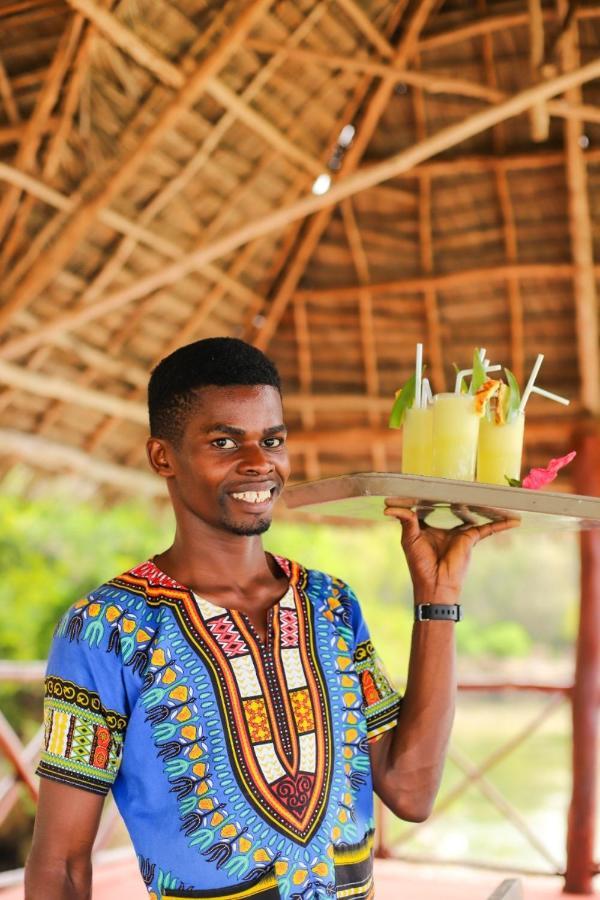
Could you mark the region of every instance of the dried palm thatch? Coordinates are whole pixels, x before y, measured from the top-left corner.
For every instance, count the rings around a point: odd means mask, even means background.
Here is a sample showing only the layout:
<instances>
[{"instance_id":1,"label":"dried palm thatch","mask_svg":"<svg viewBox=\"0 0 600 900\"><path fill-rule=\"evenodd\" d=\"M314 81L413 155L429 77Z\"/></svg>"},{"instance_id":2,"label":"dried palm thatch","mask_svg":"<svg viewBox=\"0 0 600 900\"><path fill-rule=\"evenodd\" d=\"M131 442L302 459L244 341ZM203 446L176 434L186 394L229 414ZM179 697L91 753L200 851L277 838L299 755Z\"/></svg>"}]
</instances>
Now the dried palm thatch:
<instances>
[{"instance_id":1,"label":"dried palm thatch","mask_svg":"<svg viewBox=\"0 0 600 900\"><path fill-rule=\"evenodd\" d=\"M160 490L144 469L145 382L154 363L182 342L216 334L244 336L272 354L284 376L294 469L298 478L364 469L399 469L399 437L385 427L393 392L412 369L415 341L423 340L435 390L451 379L451 363L466 364L476 344L524 378L537 352L544 352L543 386L573 398L567 411L536 397L528 407L528 460L537 465L567 448L574 423L600 411L597 278L600 243L600 4L556 0L65 0L4 0L0 6L0 327L0 473L22 459L38 469L71 469L110 492ZM324 175L333 180L329 190L318 193Z\"/></svg>"}]
</instances>

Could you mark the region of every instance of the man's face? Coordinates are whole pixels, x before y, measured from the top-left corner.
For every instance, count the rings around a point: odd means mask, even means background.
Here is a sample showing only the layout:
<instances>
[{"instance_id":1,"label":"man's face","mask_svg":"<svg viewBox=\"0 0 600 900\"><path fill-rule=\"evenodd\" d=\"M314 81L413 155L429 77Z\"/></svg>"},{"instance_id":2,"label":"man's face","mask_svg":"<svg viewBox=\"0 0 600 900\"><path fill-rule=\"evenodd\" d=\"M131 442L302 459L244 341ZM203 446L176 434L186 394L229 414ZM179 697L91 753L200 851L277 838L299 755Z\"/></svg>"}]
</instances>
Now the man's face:
<instances>
[{"instance_id":1,"label":"man's face","mask_svg":"<svg viewBox=\"0 0 600 900\"><path fill-rule=\"evenodd\" d=\"M267 530L271 523L273 506L290 474L280 393L273 387L260 385L226 387L212 386L198 389L197 403L186 425L180 446L174 447L167 441L149 440L149 452L151 461L155 469L170 479L171 494L175 505L180 505L209 525L239 535L257 535ZM161 445L169 471L162 471L156 463L157 444Z\"/></svg>"}]
</instances>

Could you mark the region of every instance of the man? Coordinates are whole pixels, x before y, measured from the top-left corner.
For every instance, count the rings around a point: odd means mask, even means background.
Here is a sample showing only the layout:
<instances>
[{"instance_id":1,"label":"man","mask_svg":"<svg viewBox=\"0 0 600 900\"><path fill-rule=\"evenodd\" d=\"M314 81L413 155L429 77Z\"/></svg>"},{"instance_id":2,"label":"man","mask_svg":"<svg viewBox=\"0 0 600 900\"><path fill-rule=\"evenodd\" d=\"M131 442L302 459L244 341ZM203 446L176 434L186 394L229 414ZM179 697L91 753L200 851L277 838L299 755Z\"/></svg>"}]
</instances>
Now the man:
<instances>
[{"instance_id":1,"label":"man","mask_svg":"<svg viewBox=\"0 0 600 900\"><path fill-rule=\"evenodd\" d=\"M454 624L450 619L415 622L407 686L402 702L389 682L374 651L357 599L343 581L264 552L260 536L270 525L273 506L290 475L278 372L261 352L237 339L215 338L184 346L159 363L150 380L148 458L155 473L166 480L176 519L176 534L171 548L103 585L71 608L58 626L48 665L45 707L46 741L38 772L42 777L37 822L26 877L26 900L81 900L90 896L92 846L106 793L112 789L138 855L141 873L152 899L197 897L311 900L328 897L372 898L373 788L396 815L415 822L427 817L438 787L454 709ZM504 522L446 532L420 526L414 514L388 501L386 513L402 521L403 541L420 612L454 613L472 546L481 538L510 526Z\"/></svg>"}]
</instances>

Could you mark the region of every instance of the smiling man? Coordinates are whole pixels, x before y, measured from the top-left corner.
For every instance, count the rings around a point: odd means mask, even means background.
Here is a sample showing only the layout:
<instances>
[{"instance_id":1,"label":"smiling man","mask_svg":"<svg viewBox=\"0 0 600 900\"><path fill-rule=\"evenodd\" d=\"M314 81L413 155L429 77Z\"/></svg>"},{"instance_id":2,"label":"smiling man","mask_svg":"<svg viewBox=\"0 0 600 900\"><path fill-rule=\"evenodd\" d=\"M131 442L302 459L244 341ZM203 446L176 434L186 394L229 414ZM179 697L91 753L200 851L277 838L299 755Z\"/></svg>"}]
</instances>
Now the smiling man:
<instances>
[{"instance_id":1,"label":"smiling man","mask_svg":"<svg viewBox=\"0 0 600 900\"><path fill-rule=\"evenodd\" d=\"M406 691L401 701L376 655L357 599L344 581L264 551L260 535L269 528L274 505L290 475L278 372L262 352L236 339L214 338L180 348L156 366L149 383L150 434L147 456L155 473L166 480L177 523L172 547L113 579L73 605L58 625L48 665L45 706L45 747L38 771L42 779L34 840L26 874L26 900L82 900L91 896L91 852L105 796L111 788L135 847L150 898L242 898L306 900L374 897L372 869L373 788L397 816L418 822L428 815L438 787L454 712L454 623L471 547L480 539L512 524L498 523L446 532L420 526L414 514L389 500L386 512L402 521L402 542L411 573L417 610Z\"/></svg>"}]
</instances>

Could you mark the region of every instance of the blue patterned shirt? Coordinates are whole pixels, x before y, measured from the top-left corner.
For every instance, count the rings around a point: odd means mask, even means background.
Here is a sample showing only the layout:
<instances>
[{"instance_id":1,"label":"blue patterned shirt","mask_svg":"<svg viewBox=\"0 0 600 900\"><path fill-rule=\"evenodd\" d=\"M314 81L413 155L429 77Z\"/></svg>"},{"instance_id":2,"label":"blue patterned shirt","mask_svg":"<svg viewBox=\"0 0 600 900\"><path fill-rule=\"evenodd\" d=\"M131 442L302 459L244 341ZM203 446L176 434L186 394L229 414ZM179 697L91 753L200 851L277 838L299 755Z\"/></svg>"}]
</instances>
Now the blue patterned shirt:
<instances>
[{"instance_id":1,"label":"blue patterned shirt","mask_svg":"<svg viewBox=\"0 0 600 900\"><path fill-rule=\"evenodd\" d=\"M269 610L266 634L262 639L244 614L212 604L175 581L149 561L108 582L74 605L58 625L48 665L45 705L45 747L38 770L39 775L103 795L111 789L132 839L150 898L236 898L303 900L372 897L373 796L368 744L396 724L400 701L376 656L357 600L344 582L276 556L290 583L286 595Z\"/></svg>"}]
</instances>

